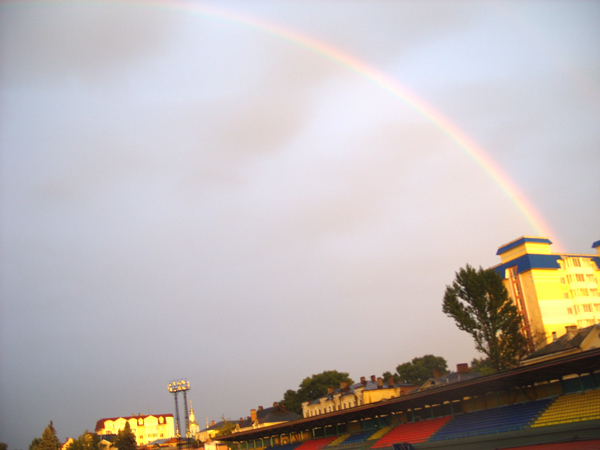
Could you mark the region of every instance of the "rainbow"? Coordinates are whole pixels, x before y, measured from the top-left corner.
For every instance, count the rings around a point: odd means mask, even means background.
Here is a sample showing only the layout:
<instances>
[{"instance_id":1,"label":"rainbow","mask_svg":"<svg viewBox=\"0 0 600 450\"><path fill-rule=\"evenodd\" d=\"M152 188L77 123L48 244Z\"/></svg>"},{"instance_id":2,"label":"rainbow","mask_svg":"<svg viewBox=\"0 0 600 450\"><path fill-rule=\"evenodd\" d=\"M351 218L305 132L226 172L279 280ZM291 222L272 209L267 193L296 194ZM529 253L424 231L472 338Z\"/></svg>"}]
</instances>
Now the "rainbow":
<instances>
[{"instance_id":1,"label":"rainbow","mask_svg":"<svg viewBox=\"0 0 600 450\"><path fill-rule=\"evenodd\" d=\"M476 164L480 166L501 189L539 236L553 236L555 247L560 248L556 236L536 209L514 182L510 179L493 159L472 139L449 119L417 95L383 72L338 47L295 30L254 16L207 4L178 0L98 0L102 4L129 5L139 7L151 7L173 11L179 11L186 14L192 13L222 20L262 32L304 48L322 56L356 73L377 85L404 103L434 125L470 157ZM79 3L70 1L65 3Z\"/></svg>"}]
</instances>

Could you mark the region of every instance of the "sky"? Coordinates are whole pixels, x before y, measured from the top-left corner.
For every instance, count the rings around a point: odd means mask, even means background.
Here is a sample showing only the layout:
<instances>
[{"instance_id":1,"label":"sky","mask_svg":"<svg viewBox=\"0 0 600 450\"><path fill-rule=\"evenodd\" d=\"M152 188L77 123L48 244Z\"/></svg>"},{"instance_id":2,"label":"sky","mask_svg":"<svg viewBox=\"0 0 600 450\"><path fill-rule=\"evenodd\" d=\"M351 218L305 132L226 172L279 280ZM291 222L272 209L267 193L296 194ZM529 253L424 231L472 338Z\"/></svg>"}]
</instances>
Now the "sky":
<instances>
[{"instance_id":1,"label":"sky","mask_svg":"<svg viewBox=\"0 0 600 450\"><path fill-rule=\"evenodd\" d=\"M0 4L0 134L1 180L0 441L22 450L52 421L61 440L93 430L98 419L125 415L174 413L174 403L166 384L186 377L198 422L249 416L252 408L271 405L306 377L327 370L347 371L354 380L394 370L399 364L429 353L445 357L451 369L478 356L471 339L440 311L444 289L464 264L487 267L498 264L497 247L524 235L549 237L556 252L592 254L591 243L600 239L600 1L461 1L317 0L204 2L183 1L6 1Z\"/></svg>"}]
</instances>

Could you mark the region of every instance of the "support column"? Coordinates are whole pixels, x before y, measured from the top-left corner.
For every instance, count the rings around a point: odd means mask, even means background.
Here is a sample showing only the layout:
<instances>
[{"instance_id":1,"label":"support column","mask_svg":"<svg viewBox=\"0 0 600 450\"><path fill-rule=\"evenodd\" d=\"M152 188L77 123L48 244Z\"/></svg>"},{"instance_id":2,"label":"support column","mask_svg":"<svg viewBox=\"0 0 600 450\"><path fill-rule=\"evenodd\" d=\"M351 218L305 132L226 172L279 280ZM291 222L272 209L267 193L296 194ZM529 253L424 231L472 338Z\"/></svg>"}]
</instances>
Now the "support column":
<instances>
[{"instance_id":1,"label":"support column","mask_svg":"<svg viewBox=\"0 0 600 450\"><path fill-rule=\"evenodd\" d=\"M175 430L175 434L178 439L180 438L179 418L178 402L178 398L177 400L178 393L174 391L175 411L175 424L176 428Z\"/></svg>"},{"instance_id":2,"label":"support column","mask_svg":"<svg viewBox=\"0 0 600 450\"><path fill-rule=\"evenodd\" d=\"M183 390L184 402L185 414L185 418L186 432L185 434L186 438L190 438L189 423L189 418L187 400L186 390Z\"/></svg>"}]
</instances>

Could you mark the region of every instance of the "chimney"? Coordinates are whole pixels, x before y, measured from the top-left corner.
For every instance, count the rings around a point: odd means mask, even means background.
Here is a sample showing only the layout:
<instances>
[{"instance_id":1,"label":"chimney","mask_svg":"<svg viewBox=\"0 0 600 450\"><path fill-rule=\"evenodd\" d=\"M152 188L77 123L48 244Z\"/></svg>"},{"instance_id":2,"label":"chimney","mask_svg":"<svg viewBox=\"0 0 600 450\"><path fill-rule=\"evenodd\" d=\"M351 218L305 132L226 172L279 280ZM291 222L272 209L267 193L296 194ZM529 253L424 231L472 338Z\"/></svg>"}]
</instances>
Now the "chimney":
<instances>
[{"instance_id":1,"label":"chimney","mask_svg":"<svg viewBox=\"0 0 600 450\"><path fill-rule=\"evenodd\" d=\"M363 376L362 376L360 381L363 386L365 386L367 382L366 383L366 378Z\"/></svg>"},{"instance_id":2,"label":"chimney","mask_svg":"<svg viewBox=\"0 0 600 450\"><path fill-rule=\"evenodd\" d=\"M556 330L555 332L554 330L552 333L552 341L554 342L558 339L557 334Z\"/></svg>"},{"instance_id":3,"label":"chimney","mask_svg":"<svg viewBox=\"0 0 600 450\"><path fill-rule=\"evenodd\" d=\"M251 409L251 415L250 417L252 422L255 422L257 419L257 413L256 409Z\"/></svg>"},{"instance_id":4,"label":"chimney","mask_svg":"<svg viewBox=\"0 0 600 450\"><path fill-rule=\"evenodd\" d=\"M388 380L388 387L394 387L395 385L394 377L392 376L390 376Z\"/></svg>"},{"instance_id":5,"label":"chimney","mask_svg":"<svg viewBox=\"0 0 600 450\"><path fill-rule=\"evenodd\" d=\"M440 376L439 370L438 369L434 369L433 372L433 378L439 378Z\"/></svg>"},{"instance_id":6,"label":"chimney","mask_svg":"<svg viewBox=\"0 0 600 450\"><path fill-rule=\"evenodd\" d=\"M469 368L468 363L460 363L458 364L457 365L457 372L458 374L469 373Z\"/></svg>"},{"instance_id":7,"label":"chimney","mask_svg":"<svg viewBox=\"0 0 600 450\"><path fill-rule=\"evenodd\" d=\"M258 409L258 411L262 411L263 410L263 406L259 406Z\"/></svg>"},{"instance_id":8,"label":"chimney","mask_svg":"<svg viewBox=\"0 0 600 450\"><path fill-rule=\"evenodd\" d=\"M377 388L379 389L383 388L383 379L380 377L378 377L377 380Z\"/></svg>"},{"instance_id":9,"label":"chimney","mask_svg":"<svg viewBox=\"0 0 600 450\"><path fill-rule=\"evenodd\" d=\"M376 382L376 377L375 375L371 375L371 380L372 382Z\"/></svg>"},{"instance_id":10,"label":"chimney","mask_svg":"<svg viewBox=\"0 0 600 450\"><path fill-rule=\"evenodd\" d=\"M211 426L215 427L213 426L215 426L215 422L213 419L211 422Z\"/></svg>"},{"instance_id":11,"label":"chimney","mask_svg":"<svg viewBox=\"0 0 600 450\"><path fill-rule=\"evenodd\" d=\"M334 390L334 388L332 387L328 387L328 394L331 395L333 394Z\"/></svg>"},{"instance_id":12,"label":"chimney","mask_svg":"<svg viewBox=\"0 0 600 450\"><path fill-rule=\"evenodd\" d=\"M570 336L568 337L573 337L577 332L577 326L573 325L566 327L566 333Z\"/></svg>"}]
</instances>

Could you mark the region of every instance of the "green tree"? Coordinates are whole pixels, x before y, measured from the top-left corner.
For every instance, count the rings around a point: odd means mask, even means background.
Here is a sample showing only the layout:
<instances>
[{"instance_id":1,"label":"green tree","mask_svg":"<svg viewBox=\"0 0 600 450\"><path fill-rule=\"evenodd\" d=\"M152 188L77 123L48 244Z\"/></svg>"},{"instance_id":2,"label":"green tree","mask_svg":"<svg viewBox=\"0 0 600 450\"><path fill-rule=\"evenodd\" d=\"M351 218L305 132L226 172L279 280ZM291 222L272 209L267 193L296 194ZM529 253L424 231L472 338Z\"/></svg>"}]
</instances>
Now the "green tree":
<instances>
[{"instance_id":1,"label":"green tree","mask_svg":"<svg viewBox=\"0 0 600 450\"><path fill-rule=\"evenodd\" d=\"M39 438L35 437L37 438L32 439L31 444L30 442L28 450L37 450L40 442L40 438Z\"/></svg>"},{"instance_id":2,"label":"green tree","mask_svg":"<svg viewBox=\"0 0 600 450\"><path fill-rule=\"evenodd\" d=\"M440 376L448 373L447 364L446 360L442 357L432 355L428 354L421 357L415 357L409 362L403 363L397 366L396 370L399 380L408 383L420 385L434 376L434 372L437 371Z\"/></svg>"},{"instance_id":3,"label":"green tree","mask_svg":"<svg viewBox=\"0 0 600 450\"><path fill-rule=\"evenodd\" d=\"M236 427L235 423L229 420L222 417L222 424L215 436L216 437L226 436L232 434Z\"/></svg>"},{"instance_id":4,"label":"green tree","mask_svg":"<svg viewBox=\"0 0 600 450\"><path fill-rule=\"evenodd\" d=\"M297 391L289 389L284 394L284 398L280 402L287 410L298 414L302 414L302 402L314 400L327 394L329 387L338 388L342 382L346 382L350 385L354 383L347 372L339 372L335 370L327 371L307 377L301 382Z\"/></svg>"},{"instance_id":5,"label":"green tree","mask_svg":"<svg viewBox=\"0 0 600 450\"><path fill-rule=\"evenodd\" d=\"M36 450L59 450L60 444L56 435L56 431L51 420L49 424L45 429L41 438L37 444Z\"/></svg>"},{"instance_id":6,"label":"green tree","mask_svg":"<svg viewBox=\"0 0 600 450\"><path fill-rule=\"evenodd\" d=\"M521 331L522 318L508 294L501 277L493 268L485 270L481 267L476 271L470 264L455 273L455 279L451 286L446 287L443 303L443 312L454 319L458 328L471 334L475 341L475 347L489 359L494 370L500 371L515 367L520 359L527 354L527 341Z\"/></svg>"},{"instance_id":7,"label":"green tree","mask_svg":"<svg viewBox=\"0 0 600 450\"><path fill-rule=\"evenodd\" d=\"M279 403L283 405L289 411L294 412L298 414L302 414L302 404L303 400L298 392L292 389L288 389L284 394L283 399Z\"/></svg>"},{"instance_id":8,"label":"green tree","mask_svg":"<svg viewBox=\"0 0 600 450\"><path fill-rule=\"evenodd\" d=\"M474 358L471 362L471 371L485 375L489 375L495 373L494 366L489 358Z\"/></svg>"},{"instance_id":9,"label":"green tree","mask_svg":"<svg viewBox=\"0 0 600 450\"><path fill-rule=\"evenodd\" d=\"M137 444L135 435L131 429L129 422L126 422L124 428L118 431L117 435L112 445L119 450L136 450Z\"/></svg>"},{"instance_id":10,"label":"green tree","mask_svg":"<svg viewBox=\"0 0 600 450\"><path fill-rule=\"evenodd\" d=\"M394 383L402 382L402 381L399 375L395 372L393 373L389 371L387 371L382 374L382 379L385 381L389 380L390 377L393 377Z\"/></svg>"},{"instance_id":11,"label":"green tree","mask_svg":"<svg viewBox=\"0 0 600 450\"><path fill-rule=\"evenodd\" d=\"M69 445L67 449L70 450L100 450L100 438L97 434L89 432L87 429L82 435L72 441Z\"/></svg>"},{"instance_id":12,"label":"green tree","mask_svg":"<svg viewBox=\"0 0 600 450\"><path fill-rule=\"evenodd\" d=\"M0 442L0 450L8 450L8 445L6 443L2 442Z\"/></svg>"}]
</instances>

